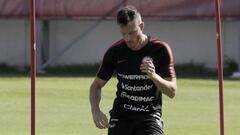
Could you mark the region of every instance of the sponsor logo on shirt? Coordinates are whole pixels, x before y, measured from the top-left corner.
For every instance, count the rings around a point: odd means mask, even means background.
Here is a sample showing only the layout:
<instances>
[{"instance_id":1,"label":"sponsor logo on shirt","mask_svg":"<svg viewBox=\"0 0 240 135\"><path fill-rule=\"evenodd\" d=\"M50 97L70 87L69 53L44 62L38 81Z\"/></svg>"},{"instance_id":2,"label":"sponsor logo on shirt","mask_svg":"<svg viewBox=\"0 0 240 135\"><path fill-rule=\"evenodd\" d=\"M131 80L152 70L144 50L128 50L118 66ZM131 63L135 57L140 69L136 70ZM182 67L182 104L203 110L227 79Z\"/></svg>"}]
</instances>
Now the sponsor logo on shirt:
<instances>
[{"instance_id":1,"label":"sponsor logo on shirt","mask_svg":"<svg viewBox=\"0 0 240 135\"><path fill-rule=\"evenodd\" d=\"M143 106L139 107L136 107L132 105L126 104L124 104L124 108L132 111L141 112L149 112L150 111L148 106L141 105Z\"/></svg>"},{"instance_id":2,"label":"sponsor logo on shirt","mask_svg":"<svg viewBox=\"0 0 240 135\"><path fill-rule=\"evenodd\" d=\"M152 89L153 87L153 85L138 86L133 85L135 86L129 86L128 84L124 84L122 81L121 85L122 89L129 91L147 91Z\"/></svg>"},{"instance_id":3,"label":"sponsor logo on shirt","mask_svg":"<svg viewBox=\"0 0 240 135\"><path fill-rule=\"evenodd\" d=\"M120 63L126 62L128 60L126 59L120 59L122 60L117 60L118 65Z\"/></svg>"},{"instance_id":4,"label":"sponsor logo on shirt","mask_svg":"<svg viewBox=\"0 0 240 135\"><path fill-rule=\"evenodd\" d=\"M133 101L140 102L148 102L153 101L154 97L154 96L149 97L137 96L133 96L129 95L125 92L121 92L121 96L122 98L126 98Z\"/></svg>"},{"instance_id":5,"label":"sponsor logo on shirt","mask_svg":"<svg viewBox=\"0 0 240 135\"><path fill-rule=\"evenodd\" d=\"M149 61L153 62L153 58L149 56L146 56L142 59L142 63Z\"/></svg>"},{"instance_id":6,"label":"sponsor logo on shirt","mask_svg":"<svg viewBox=\"0 0 240 135\"><path fill-rule=\"evenodd\" d=\"M144 80L151 79L147 76L149 75L126 75L118 73L118 76L124 79L131 80Z\"/></svg>"}]
</instances>

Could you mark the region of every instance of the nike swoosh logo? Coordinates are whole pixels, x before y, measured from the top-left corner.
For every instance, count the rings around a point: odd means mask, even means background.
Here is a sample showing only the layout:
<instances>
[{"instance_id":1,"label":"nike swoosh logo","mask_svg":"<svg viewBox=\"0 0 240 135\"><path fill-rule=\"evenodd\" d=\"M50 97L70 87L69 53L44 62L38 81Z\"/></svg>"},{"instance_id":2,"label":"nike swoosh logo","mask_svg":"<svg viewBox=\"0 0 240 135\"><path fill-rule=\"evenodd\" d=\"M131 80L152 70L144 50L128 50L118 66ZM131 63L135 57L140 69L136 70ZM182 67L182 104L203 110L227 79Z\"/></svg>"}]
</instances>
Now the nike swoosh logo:
<instances>
[{"instance_id":1,"label":"nike swoosh logo","mask_svg":"<svg viewBox=\"0 0 240 135\"><path fill-rule=\"evenodd\" d=\"M124 60L117 60L117 63L122 63L127 61L127 59L122 59Z\"/></svg>"}]
</instances>

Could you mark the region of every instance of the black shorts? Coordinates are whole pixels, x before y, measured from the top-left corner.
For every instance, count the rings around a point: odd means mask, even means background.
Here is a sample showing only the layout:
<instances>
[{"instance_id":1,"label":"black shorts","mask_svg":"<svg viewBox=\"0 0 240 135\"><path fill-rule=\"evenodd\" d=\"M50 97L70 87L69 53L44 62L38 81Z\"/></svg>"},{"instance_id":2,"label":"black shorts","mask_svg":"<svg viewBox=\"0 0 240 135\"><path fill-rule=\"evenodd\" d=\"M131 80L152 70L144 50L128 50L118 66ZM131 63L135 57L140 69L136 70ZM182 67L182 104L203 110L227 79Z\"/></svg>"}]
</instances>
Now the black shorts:
<instances>
[{"instance_id":1,"label":"black shorts","mask_svg":"<svg viewBox=\"0 0 240 135\"><path fill-rule=\"evenodd\" d=\"M137 119L124 119L111 117L109 123L108 135L164 135L163 130L163 123L162 119L159 114L154 114L154 115L143 118L142 117Z\"/></svg>"}]
</instances>

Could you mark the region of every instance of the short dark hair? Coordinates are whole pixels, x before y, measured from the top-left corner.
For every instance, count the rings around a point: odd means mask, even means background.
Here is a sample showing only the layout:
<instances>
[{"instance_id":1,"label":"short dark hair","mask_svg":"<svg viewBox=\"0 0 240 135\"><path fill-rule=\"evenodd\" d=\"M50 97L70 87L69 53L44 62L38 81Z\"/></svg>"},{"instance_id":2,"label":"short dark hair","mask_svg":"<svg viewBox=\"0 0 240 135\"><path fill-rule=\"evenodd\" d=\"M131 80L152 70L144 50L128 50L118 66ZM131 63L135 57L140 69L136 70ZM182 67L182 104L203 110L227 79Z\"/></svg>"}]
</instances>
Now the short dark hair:
<instances>
[{"instance_id":1,"label":"short dark hair","mask_svg":"<svg viewBox=\"0 0 240 135\"><path fill-rule=\"evenodd\" d=\"M140 14L134 6L127 6L123 8L118 11L117 16L117 23L120 25L125 26L130 22L134 20L139 17L140 17Z\"/></svg>"}]
</instances>

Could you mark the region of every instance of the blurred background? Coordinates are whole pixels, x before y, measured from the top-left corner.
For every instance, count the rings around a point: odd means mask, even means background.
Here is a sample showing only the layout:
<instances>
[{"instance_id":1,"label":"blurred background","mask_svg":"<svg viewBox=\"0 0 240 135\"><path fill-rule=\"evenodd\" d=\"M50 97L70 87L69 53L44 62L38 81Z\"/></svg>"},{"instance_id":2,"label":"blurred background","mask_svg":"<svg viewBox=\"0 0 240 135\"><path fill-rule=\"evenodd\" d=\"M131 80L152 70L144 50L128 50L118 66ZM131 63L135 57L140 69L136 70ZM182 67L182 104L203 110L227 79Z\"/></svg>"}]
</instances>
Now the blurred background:
<instances>
[{"instance_id":1,"label":"blurred background","mask_svg":"<svg viewBox=\"0 0 240 135\"><path fill-rule=\"evenodd\" d=\"M219 91L217 76L217 51L215 17L215 0L36 0L37 34L37 66L36 93L36 132L40 135L106 135L108 130L99 130L93 125L89 100L89 89L106 50L121 37L116 21L116 12L125 5L133 5L141 12L145 25L144 34L161 39L169 43L173 51L178 82L177 96L172 100L163 95L163 108L164 127L166 135L219 135ZM29 0L0 0L0 135L25 135L30 134L31 104L30 99L31 95L30 72L30 41ZM222 8L222 29L224 78L225 131L227 135L238 135L240 131L240 79L240 34L240 0L221 0ZM116 90L117 80L114 76L104 88L100 106L103 112L109 117L108 112L112 106Z\"/></svg>"},{"instance_id":2,"label":"blurred background","mask_svg":"<svg viewBox=\"0 0 240 135\"><path fill-rule=\"evenodd\" d=\"M76 70L76 67L88 66L88 69L100 63L104 53L108 47L121 38L115 18L116 13L121 6L128 5L134 5L142 14L145 25L145 33L150 36L159 38L169 43L173 51L175 60L176 68L180 68L178 71L180 75L183 67L191 67L190 69L196 68L196 73L199 67L201 69L217 70L217 54L215 16L215 0L173 0L169 1L145 0L53 0L36 0L37 28L37 72L41 74L56 70L57 67L63 67ZM30 52L30 45L29 0L0 0L0 73L4 73L13 71L18 72L24 72L29 70ZM222 0L222 18L223 52L225 71L225 75L230 76L235 72L239 73L240 57L240 0ZM64 72L60 69L59 72Z\"/></svg>"}]
</instances>

